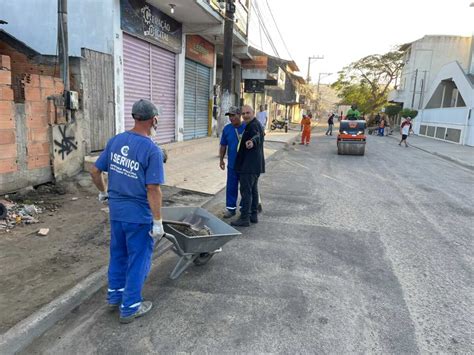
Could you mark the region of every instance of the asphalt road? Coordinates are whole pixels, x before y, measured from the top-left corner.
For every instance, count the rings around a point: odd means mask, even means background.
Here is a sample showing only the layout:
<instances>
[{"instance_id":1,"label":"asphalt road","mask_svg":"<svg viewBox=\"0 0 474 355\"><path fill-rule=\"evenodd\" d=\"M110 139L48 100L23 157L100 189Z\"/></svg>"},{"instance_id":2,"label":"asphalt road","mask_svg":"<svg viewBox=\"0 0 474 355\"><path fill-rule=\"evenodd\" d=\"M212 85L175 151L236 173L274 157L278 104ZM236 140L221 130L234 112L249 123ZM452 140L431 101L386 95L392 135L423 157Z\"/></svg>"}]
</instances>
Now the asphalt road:
<instances>
[{"instance_id":1,"label":"asphalt road","mask_svg":"<svg viewBox=\"0 0 474 355\"><path fill-rule=\"evenodd\" d=\"M370 137L365 157L336 155L335 138L319 134L309 147L297 145L281 152L268 165L268 172L260 179L264 210L258 224L242 230L244 234L231 242L205 266L191 268L176 281L166 279L177 258L171 254L163 256L148 279L144 295L156 305L150 314L128 325L119 325L117 313L109 313L104 306L104 290L84 304L28 348L24 353L111 354L174 353L394 353L473 353L473 315L472 238L474 230L473 172L414 148L399 147L396 141L388 137Z\"/></svg>"}]
</instances>

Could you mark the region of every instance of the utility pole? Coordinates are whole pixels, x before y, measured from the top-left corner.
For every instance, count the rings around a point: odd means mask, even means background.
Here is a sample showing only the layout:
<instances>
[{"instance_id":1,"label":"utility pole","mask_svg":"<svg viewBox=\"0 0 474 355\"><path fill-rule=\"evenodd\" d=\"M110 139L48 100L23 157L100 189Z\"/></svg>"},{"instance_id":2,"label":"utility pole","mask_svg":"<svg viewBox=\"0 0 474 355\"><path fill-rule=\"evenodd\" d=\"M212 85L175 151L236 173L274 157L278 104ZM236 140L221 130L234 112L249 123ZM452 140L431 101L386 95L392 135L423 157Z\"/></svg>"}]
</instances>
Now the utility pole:
<instances>
[{"instance_id":1,"label":"utility pole","mask_svg":"<svg viewBox=\"0 0 474 355\"><path fill-rule=\"evenodd\" d=\"M225 114L232 104L232 98L231 94L232 88L232 68L233 46L233 32L235 8L235 0L226 0L226 5L224 29L224 41L223 64L222 80L221 89L220 108L221 108L217 126L217 136L220 136L226 123L226 118Z\"/></svg>"},{"instance_id":2,"label":"utility pole","mask_svg":"<svg viewBox=\"0 0 474 355\"><path fill-rule=\"evenodd\" d=\"M310 75L310 71L311 61L313 60L324 59L324 56L310 56L312 57L308 57L308 64L307 75L306 79L307 83L309 83L311 79Z\"/></svg>"},{"instance_id":3,"label":"utility pole","mask_svg":"<svg viewBox=\"0 0 474 355\"><path fill-rule=\"evenodd\" d=\"M69 72L69 65L68 42L68 30L67 7L67 0L58 0L58 47L59 53L60 73L64 83L64 91L67 92L70 90Z\"/></svg>"},{"instance_id":4,"label":"utility pole","mask_svg":"<svg viewBox=\"0 0 474 355\"><path fill-rule=\"evenodd\" d=\"M412 110L414 107L414 103L416 91L417 82L418 70L417 68L415 71L414 85L412 99L411 106Z\"/></svg>"},{"instance_id":5,"label":"utility pole","mask_svg":"<svg viewBox=\"0 0 474 355\"><path fill-rule=\"evenodd\" d=\"M317 108L318 114L319 114L321 98L320 95L320 83L321 75L325 75L328 76L333 74L331 73L320 73L318 74L317 91Z\"/></svg>"}]
</instances>

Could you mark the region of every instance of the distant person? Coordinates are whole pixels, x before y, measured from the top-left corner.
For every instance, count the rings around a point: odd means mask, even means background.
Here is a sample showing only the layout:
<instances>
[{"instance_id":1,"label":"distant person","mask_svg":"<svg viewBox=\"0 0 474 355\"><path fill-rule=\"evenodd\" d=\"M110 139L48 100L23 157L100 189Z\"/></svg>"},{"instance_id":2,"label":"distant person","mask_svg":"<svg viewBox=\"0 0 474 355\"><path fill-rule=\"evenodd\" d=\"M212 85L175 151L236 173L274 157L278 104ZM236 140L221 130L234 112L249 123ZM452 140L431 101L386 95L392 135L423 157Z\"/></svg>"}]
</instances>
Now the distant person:
<instances>
[{"instance_id":1,"label":"distant person","mask_svg":"<svg viewBox=\"0 0 474 355\"><path fill-rule=\"evenodd\" d=\"M265 109L265 107L264 105L260 105L259 110L261 110L257 113L256 117L259 122L261 125L265 133L268 119L268 115Z\"/></svg>"},{"instance_id":2,"label":"distant person","mask_svg":"<svg viewBox=\"0 0 474 355\"><path fill-rule=\"evenodd\" d=\"M400 127L400 133L402 136L402 138L400 142L399 141L399 145L400 147L402 143L405 143L405 147L408 147L407 140L407 138L412 130L412 126L411 119L412 118L408 117L402 123Z\"/></svg>"},{"instance_id":3,"label":"distant person","mask_svg":"<svg viewBox=\"0 0 474 355\"><path fill-rule=\"evenodd\" d=\"M385 119L383 118L381 118L378 126L378 135L380 136L384 136L385 126Z\"/></svg>"},{"instance_id":4,"label":"distant person","mask_svg":"<svg viewBox=\"0 0 474 355\"><path fill-rule=\"evenodd\" d=\"M335 114L333 113L331 113L329 117L327 122L328 124L328 128L325 134L328 135L332 135L333 126L334 124L334 120Z\"/></svg>"},{"instance_id":5,"label":"distant person","mask_svg":"<svg viewBox=\"0 0 474 355\"><path fill-rule=\"evenodd\" d=\"M356 120L360 119L361 114L359 112L356 104L352 104L350 109L348 111L346 117L347 120Z\"/></svg>"},{"instance_id":6,"label":"distant person","mask_svg":"<svg viewBox=\"0 0 474 355\"><path fill-rule=\"evenodd\" d=\"M226 218L230 218L236 214L238 196L239 180L239 175L234 168L237 153L245 126L241 121L241 114L239 108L234 106L231 106L225 115L229 117L230 123L225 126L222 133L220 143L220 149L219 153L220 157L220 163L219 165L222 170L225 170L226 166L224 159L226 152L228 157L227 162L226 200L226 211L223 217Z\"/></svg>"},{"instance_id":7,"label":"distant person","mask_svg":"<svg viewBox=\"0 0 474 355\"><path fill-rule=\"evenodd\" d=\"M311 122L312 124L311 118L306 115L303 115L303 119L302 119L300 124L301 124L302 133L301 138L301 145L309 145L311 136Z\"/></svg>"},{"instance_id":8,"label":"distant person","mask_svg":"<svg viewBox=\"0 0 474 355\"><path fill-rule=\"evenodd\" d=\"M380 114L378 112L377 115L375 117L375 124L378 125L379 125L381 118Z\"/></svg>"}]
</instances>

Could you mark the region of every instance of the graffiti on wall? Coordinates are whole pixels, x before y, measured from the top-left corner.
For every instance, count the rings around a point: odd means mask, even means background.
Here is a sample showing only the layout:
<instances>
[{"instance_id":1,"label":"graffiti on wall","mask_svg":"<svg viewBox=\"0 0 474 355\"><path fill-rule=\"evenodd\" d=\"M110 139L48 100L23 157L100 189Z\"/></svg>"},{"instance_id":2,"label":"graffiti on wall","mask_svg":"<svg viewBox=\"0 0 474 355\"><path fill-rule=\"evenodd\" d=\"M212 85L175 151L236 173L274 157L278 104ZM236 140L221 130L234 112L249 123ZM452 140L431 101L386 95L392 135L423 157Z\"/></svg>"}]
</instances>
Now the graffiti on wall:
<instances>
[{"instance_id":1,"label":"graffiti on wall","mask_svg":"<svg viewBox=\"0 0 474 355\"><path fill-rule=\"evenodd\" d=\"M54 150L56 153L61 155L61 159L64 160L66 156L68 156L72 151L77 150L77 146L78 142L76 141L75 140L75 136L71 135L67 135L67 126L58 126L58 130L59 130L61 136L61 140L59 141L55 139L54 143L57 148Z\"/></svg>"}]
</instances>

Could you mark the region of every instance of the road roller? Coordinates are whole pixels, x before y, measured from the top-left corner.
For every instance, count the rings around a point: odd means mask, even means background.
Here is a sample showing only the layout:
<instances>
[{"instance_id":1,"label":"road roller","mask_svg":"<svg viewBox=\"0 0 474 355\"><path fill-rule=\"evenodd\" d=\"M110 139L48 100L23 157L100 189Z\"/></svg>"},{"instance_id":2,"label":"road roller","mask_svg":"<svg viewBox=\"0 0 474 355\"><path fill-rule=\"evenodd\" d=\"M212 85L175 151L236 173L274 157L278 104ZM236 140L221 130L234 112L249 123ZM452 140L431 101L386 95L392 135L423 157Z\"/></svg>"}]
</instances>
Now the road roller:
<instances>
[{"instance_id":1,"label":"road roller","mask_svg":"<svg viewBox=\"0 0 474 355\"><path fill-rule=\"evenodd\" d=\"M340 120L340 126L339 133L337 137L337 150L339 155L364 155L365 151L366 141L366 133L365 135L366 124L365 120L346 120Z\"/></svg>"}]
</instances>

